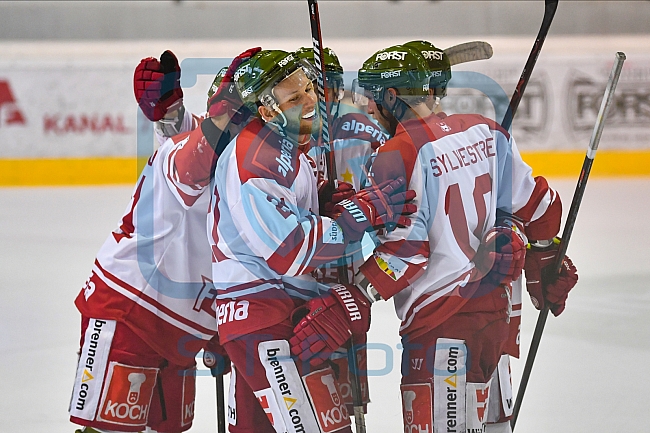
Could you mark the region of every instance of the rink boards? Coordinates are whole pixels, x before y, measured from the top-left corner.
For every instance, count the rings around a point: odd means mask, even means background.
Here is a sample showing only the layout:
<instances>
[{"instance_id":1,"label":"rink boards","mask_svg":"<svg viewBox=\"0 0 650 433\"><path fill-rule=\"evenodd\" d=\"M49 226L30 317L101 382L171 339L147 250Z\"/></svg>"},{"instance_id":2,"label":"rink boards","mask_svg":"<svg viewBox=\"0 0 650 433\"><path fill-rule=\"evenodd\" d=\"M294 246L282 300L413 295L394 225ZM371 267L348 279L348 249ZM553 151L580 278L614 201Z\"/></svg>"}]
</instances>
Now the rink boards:
<instances>
[{"instance_id":1,"label":"rink boards","mask_svg":"<svg viewBox=\"0 0 650 433\"><path fill-rule=\"evenodd\" d=\"M67 185L133 183L138 173L137 158L146 159L154 149L151 126L139 120L132 89L132 71L142 57L159 55L164 49L173 49L181 62L186 108L198 113L205 110L206 92L216 72L242 50L260 43L243 41L161 41L62 43L1 43L0 80L0 185ZM627 58L593 169L593 176L650 176L650 37L549 37L539 59L514 122L513 133L524 158L538 174L549 176L578 176L616 50L626 52ZM448 97L442 102L446 113L479 112L499 120L504 112L533 42L531 38L489 38L495 53L491 60L454 66ZM355 72L364 60L377 50L404 40L333 40L328 44L337 52L346 71L345 81L348 91ZM266 41L264 48L296 49L309 43L309 39ZM439 39L433 42L443 48L465 41L457 39Z\"/></svg>"}]
</instances>

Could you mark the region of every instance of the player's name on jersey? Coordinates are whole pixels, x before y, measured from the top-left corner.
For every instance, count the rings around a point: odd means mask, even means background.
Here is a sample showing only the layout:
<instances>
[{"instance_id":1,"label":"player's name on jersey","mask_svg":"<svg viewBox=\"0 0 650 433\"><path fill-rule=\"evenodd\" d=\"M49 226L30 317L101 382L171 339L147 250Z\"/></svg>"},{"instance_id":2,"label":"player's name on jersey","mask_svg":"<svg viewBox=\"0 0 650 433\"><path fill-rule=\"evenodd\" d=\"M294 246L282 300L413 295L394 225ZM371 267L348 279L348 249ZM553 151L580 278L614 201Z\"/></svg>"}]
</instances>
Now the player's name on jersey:
<instances>
[{"instance_id":1,"label":"player's name on jersey","mask_svg":"<svg viewBox=\"0 0 650 433\"><path fill-rule=\"evenodd\" d=\"M487 138L485 141L481 140L469 146L457 148L449 152L438 155L430 160L430 164L433 171L433 175L437 177L455 170L472 165L489 158L496 156L495 150L493 144L494 138Z\"/></svg>"}]
</instances>

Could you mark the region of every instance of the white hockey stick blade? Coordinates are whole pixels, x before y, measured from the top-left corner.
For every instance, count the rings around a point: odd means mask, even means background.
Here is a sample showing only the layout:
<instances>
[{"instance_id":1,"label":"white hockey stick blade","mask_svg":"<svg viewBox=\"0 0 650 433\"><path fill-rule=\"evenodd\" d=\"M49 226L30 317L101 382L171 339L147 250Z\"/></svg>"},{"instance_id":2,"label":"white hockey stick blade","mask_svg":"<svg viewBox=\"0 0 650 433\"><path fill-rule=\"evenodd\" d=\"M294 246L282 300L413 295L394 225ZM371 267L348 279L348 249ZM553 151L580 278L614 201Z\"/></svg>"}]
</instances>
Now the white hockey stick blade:
<instances>
[{"instance_id":1,"label":"white hockey stick blade","mask_svg":"<svg viewBox=\"0 0 650 433\"><path fill-rule=\"evenodd\" d=\"M488 43L483 41L473 41L471 42L464 43L450 47L444 50L445 54L448 56L451 66L462 63L480 60L486 60L491 58L493 54L492 46Z\"/></svg>"}]
</instances>

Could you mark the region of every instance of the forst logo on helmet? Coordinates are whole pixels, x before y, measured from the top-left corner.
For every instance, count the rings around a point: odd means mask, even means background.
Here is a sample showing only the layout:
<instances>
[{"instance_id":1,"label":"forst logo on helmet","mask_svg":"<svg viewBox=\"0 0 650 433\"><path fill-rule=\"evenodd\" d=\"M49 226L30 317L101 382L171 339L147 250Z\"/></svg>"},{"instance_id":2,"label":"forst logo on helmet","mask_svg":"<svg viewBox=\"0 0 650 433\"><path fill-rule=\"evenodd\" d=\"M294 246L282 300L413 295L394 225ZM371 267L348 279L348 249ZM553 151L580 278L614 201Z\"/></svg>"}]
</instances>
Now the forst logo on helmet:
<instances>
[{"instance_id":1,"label":"forst logo on helmet","mask_svg":"<svg viewBox=\"0 0 650 433\"><path fill-rule=\"evenodd\" d=\"M387 78L391 78L400 77L401 75L401 71L397 70L398 71L393 71L383 72L381 73L381 77L382 79Z\"/></svg>"},{"instance_id":2,"label":"forst logo on helmet","mask_svg":"<svg viewBox=\"0 0 650 433\"><path fill-rule=\"evenodd\" d=\"M437 60L442 61L443 59L443 52L441 51L425 50L421 52L422 56L427 60Z\"/></svg>"},{"instance_id":3,"label":"forst logo on helmet","mask_svg":"<svg viewBox=\"0 0 650 433\"><path fill-rule=\"evenodd\" d=\"M283 67L287 65L290 61L294 60L293 54L290 54L278 62L278 66Z\"/></svg>"},{"instance_id":4,"label":"forst logo on helmet","mask_svg":"<svg viewBox=\"0 0 650 433\"><path fill-rule=\"evenodd\" d=\"M397 51L392 51L388 52L384 51L377 54L375 60L377 61L390 60L388 59L397 60L404 60L406 55L408 54L407 52Z\"/></svg>"},{"instance_id":5,"label":"forst logo on helmet","mask_svg":"<svg viewBox=\"0 0 650 433\"><path fill-rule=\"evenodd\" d=\"M244 74L251 70L250 66L248 65L244 65L246 66L241 67L235 72L234 77L234 81L238 81Z\"/></svg>"},{"instance_id":6,"label":"forst logo on helmet","mask_svg":"<svg viewBox=\"0 0 650 433\"><path fill-rule=\"evenodd\" d=\"M250 95L253 91L252 86L249 86L248 88L243 91L242 92L242 98L245 98Z\"/></svg>"}]
</instances>

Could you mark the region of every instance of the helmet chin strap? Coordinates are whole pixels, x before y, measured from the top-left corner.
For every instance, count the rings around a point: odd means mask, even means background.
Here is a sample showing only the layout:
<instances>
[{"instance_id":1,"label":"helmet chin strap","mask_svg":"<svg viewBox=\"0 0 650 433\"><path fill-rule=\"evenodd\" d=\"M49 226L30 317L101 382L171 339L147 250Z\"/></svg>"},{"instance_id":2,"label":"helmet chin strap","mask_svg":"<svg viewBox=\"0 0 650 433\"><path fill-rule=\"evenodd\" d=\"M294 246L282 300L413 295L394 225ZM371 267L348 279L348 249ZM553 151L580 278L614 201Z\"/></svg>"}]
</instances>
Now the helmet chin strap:
<instances>
[{"instance_id":1,"label":"helmet chin strap","mask_svg":"<svg viewBox=\"0 0 650 433\"><path fill-rule=\"evenodd\" d=\"M278 109L274 109L282 119L282 124L280 125L272 120L268 122L276 125L280 128L283 129L287 127L288 123L288 121L286 117L283 112L279 111Z\"/></svg>"},{"instance_id":2,"label":"helmet chin strap","mask_svg":"<svg viewBox=\"0 0 650 433\"><path fill-rule=\"evenodd\" d=\"M288 120L284 114L281 110L275 99L273 95L264 94L260 99L260 101L265 107L274 111L282 118L282 125L278 124L272 120L269 120L268 123L272 123L282 129L286 128L288 124ZM276 116L274 119L278 117Z\"/></svg>"},{"instance_id":3,"label":"helmet chin strap","mask_svg":"<svg viewBox=\"0 0 650 433\"><path fill-rule=\"evenodd\" d=\"M376 102L377 109L383 118L384 117L388 122L389 126L389 131L388 131L391 136L394 136L399 122L395 116L391 112L391 110L385 108L380 104Z\"/></svg>"},{"instance_id":4,"label":"helmet chin strap","mask_svg":"<svg viewBox=\"0 0 650 433\"><path fill-rule=\"evenodd\" d=\"M396 98L396 100L391 111L393 115L396 119L398 121L402 121L402 120L409 109L408 105L403 101L399 98Z\"/></svg>"},{"instance_id":5,"label":"helmet chin strap","mask_svg":"<svg viewBox=\"0 0 650 433\"><path fill-rule=\"evenodd\" d=\"M332 119L334 119L338 118L340 106L340 100L337 100L335 104L333 104L334 111L333 109L331 115L332 117Z\"/></svg>"},{"instance_id":6,"label":"helmet chin strap","mask_svg":"<svg viewBox=\"0 0 650 433\"><path fill-rule=\"evenodd\" d=\"M437 109L440 108L442 98L438 96L434 96L434 101L431 112L436 112Z\"/></svg>"},{"instance_id":7,"label":"helmet chin strap","mask_svg":"<svg viewBox=\"0 0 650 433\"><path fill-rule=\"evenodd\" d=\"M403 100L399 98L396 93L395 97L395 101L392 107L386 107L387 109L392 115L395 119L396 123L402 121L404 117L410 108ZM387 92L387 89L384 93L384 96ZM385 95L384 100L385 102Z\"/></svg>"}]
</instances>

